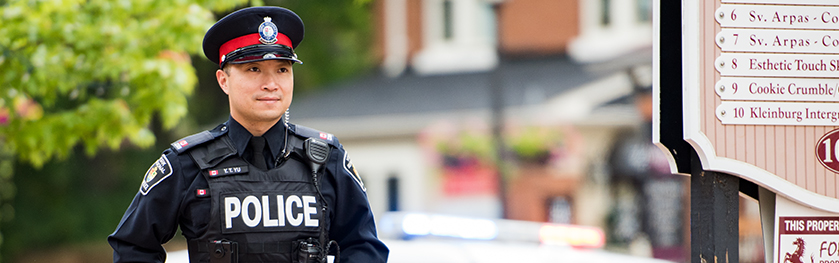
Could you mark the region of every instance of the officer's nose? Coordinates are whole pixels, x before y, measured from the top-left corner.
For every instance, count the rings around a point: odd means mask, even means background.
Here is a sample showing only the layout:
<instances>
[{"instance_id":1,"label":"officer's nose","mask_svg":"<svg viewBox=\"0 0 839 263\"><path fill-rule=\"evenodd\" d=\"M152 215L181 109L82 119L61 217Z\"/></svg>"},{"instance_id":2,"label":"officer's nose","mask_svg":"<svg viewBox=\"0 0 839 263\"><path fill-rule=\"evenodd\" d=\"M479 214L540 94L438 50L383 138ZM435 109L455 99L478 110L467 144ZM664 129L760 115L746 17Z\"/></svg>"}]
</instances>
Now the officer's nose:
<instances>
[{"instance_id":1,"label":"officer's nose","mask_svg":"<svg viewBox=\"0 0 839 263\"><path fill-rule=\"evenodd\" d=\"M273 79L269 79L264 85L263 83L262 89L266 91L275 91L279 89L280 87L279 83L277 80Z\"/></svg>"}]
</instances>

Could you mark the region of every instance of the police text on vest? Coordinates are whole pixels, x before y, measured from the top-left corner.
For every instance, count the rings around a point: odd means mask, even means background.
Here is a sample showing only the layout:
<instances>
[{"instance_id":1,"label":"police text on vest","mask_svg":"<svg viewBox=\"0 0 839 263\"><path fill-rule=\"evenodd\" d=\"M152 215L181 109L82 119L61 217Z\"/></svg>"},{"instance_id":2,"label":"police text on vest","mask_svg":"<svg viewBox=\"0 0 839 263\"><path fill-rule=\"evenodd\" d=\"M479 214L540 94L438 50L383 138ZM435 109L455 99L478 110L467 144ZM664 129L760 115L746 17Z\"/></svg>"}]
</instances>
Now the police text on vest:
<instances>
[{"instance_id":1,"label":"police text on vest","mask_svg":"<svg viewBox=\"0 0 839 263\"><path fill-rule=\"evenodd\" d=\"M224 197L224 205L225 227L229 229L233 228L234 219L238 218L248 227L253 228L261 225L266 228L273 227L283 227L287 225L298 227L302 224L306 227L317 227L319 223L318 218L312 218L317 213L316 202L316 197L307 195L300 196L294 195L290 195L286 198L282 195L276 195L274 199L267 195L262 195L261 199L252 195L250 195L241 200L237 197ZM271 218L272 213L278 215L276 218Z\"/></svg>"}]
</instances>

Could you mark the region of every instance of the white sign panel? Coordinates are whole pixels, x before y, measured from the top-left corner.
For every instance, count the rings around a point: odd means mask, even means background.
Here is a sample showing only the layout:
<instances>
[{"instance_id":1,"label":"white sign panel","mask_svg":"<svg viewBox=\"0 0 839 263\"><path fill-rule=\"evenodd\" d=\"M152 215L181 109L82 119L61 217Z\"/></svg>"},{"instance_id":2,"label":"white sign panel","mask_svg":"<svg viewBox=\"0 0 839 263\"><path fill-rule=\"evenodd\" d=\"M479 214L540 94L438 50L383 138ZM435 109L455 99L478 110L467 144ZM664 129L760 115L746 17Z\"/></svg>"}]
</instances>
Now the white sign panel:
<instances>
[{"instance_id":1,"label":"white sign panel","mask_svg":"<svg viewBox=\"0 0 839 263\"><path fill-rule=\"evenodd\" d=\"M723 52L774 52L821 53L835 53L839 52L839 31L809 30L783 30L749 29L735 28L733 29L722 29L717 35L716 42Z\"/></svg>"},{"instance_id":2,"label":"white sign panel","mask_svg":"<svg viewBox=\"0 0 839 263\"><path fill-rule=\"evenodd\" d=\"M797 125L820 126L834 126L839 125L839 107L831 103L789 103L755 102L723 101L717 108L716 114L723 124L773 125Z\"/></svg>"},{"instance_id":3,"label":"white sign panel","mask_svg":"<svg viewBox=\"0 0 839 263\"><path fill-rule=\"evenodd\" d=\"M782 197L776 197L775 244L774 263L796 262L834 263L839 261L839 215L815 210L801 205Z\"/></svg>"},{"instance_id":4,"label":"white sign panel","mask_svg":"<svg viewBox=\"0 0 839 263\"><path fill-rule=\"evenodd\" d=\"M778 251L783 259L781 262L839 262L839 239L836 238L839 233L839 216L835 217L779 217Z\"/></svg>"},{"instance_id":5,"label":"white sign panel","mask_svg":"<svg viewBox=\"0 0 839 263\"><path fill-rule=\"evenodd\" d=\"M784 29L835 29L839 24L839 7L809 6L771 5L733 5L723 4L716 12L716 20L723 27L773 28Z\"/></svg>"},{"instance_id":6,"label":"white sign panel","mask_svg":"<svg viewBox=\"0 0 839 263\"><path fill-rule=\"evenodd\" d=\"M742 53L723 53L716 59L715 68L719 71L722 76L743 76L772 77L776 76L783 77L813 77L832 78L839 77L839 55L792 54Z\"/></svg>"},{"instance_id":7,"label":"white sign panel","mask_svg":"<svg viewBox=\"0 0 839 263\"><path fill-rule=\"evenodd\" d=\"M715 90L722 100L756 100L779 101L803 101L826 102L835 102L839 101L839 79L792 78L758 78L736 77L721 77L715 86Z\"/></svg>"}]
</instances>

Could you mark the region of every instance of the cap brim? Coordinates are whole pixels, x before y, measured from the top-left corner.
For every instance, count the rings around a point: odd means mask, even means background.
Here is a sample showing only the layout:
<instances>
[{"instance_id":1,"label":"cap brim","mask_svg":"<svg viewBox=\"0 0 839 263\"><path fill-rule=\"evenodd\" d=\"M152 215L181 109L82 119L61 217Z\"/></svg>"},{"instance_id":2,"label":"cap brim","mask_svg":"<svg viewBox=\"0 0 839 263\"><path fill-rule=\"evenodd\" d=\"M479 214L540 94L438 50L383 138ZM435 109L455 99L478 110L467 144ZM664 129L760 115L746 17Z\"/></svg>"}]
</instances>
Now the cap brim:
<instances>
[{"instance_id":1,"label":"cap brim","mask_svg":"<svg viewBox=\"0 0 839 263\"><path fill-rule=\"evenodd\" d=\"M303 62L297 58L296 54L289 48L281 45L262 45L239 50L230 53L230 58L225 58L220 66L222 67L226 64L240 64L268 60L288 60L293 62L302 64Z\"/></svg>"}]
</instances>

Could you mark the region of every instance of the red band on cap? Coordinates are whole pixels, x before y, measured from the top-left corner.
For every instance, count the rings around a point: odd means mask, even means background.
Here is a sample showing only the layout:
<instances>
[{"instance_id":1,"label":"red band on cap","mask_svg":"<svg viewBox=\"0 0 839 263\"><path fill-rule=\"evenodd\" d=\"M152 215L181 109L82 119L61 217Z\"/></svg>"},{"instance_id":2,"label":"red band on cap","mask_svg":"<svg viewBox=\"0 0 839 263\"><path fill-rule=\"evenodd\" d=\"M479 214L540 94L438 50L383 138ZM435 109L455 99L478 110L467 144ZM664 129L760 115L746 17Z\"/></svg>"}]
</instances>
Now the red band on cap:
<instances>
[{"instance_id":1,"label":"red band on cap","mask_svg":"<svg viewBox=\"0 0 839 263\"><path fill-rule=\"evenodd\" d=\"M259 33L255 33L251 34L238 37L233 39L225 43L220 47L219 52L219 63L223 62L226 55L240 48L252 45L263 44L260 40L259 41L260 37ZM277 41L275 44L285 45L292 48L292 44L290 38L283 34L279 33L278 32L277 37Z\"/></svg>"}]
</instances>

